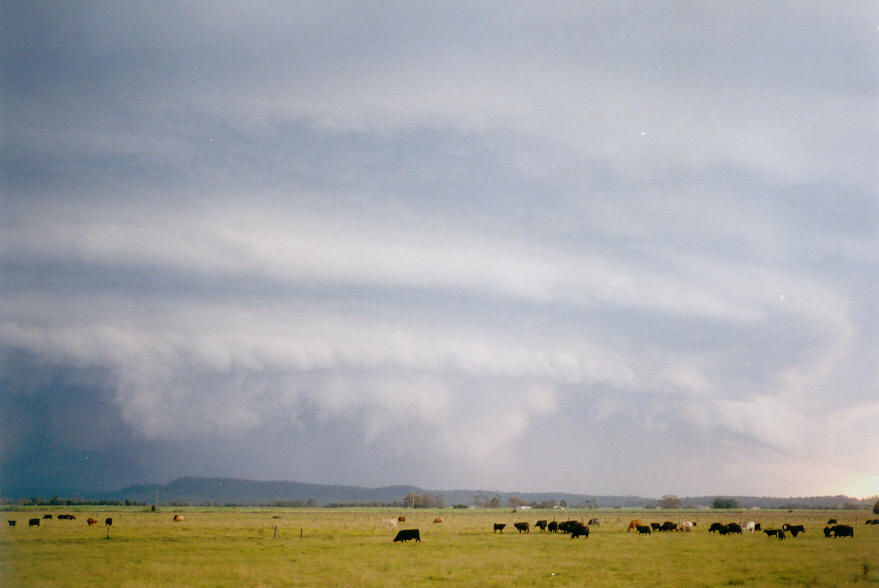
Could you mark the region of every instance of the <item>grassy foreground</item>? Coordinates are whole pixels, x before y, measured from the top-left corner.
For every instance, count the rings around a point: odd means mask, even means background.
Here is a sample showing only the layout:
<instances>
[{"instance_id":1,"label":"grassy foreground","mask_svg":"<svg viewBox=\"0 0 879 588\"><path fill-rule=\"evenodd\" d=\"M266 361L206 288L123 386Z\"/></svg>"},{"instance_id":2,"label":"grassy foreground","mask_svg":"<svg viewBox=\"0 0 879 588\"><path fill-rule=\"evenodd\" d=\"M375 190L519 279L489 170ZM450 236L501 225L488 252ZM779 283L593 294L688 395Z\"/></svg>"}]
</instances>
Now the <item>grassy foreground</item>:
<instances>
[{"instance_id":1,"label":"grassy foreground","mask_svg":"<svg viewBox=\"0 0 879 588\"><path fill-rule=\"evenodd\" d=\"M4 513L6 519L18 520L15 528L4 525L0 534L0 586L431 586L435 585L620 586L663 586L780 585L831 586L852 584L879 585L879 527L864 526L865 512L794 511L705 512L541 511L514 514L507 511L408 511L400 528L421 528L423 543L391 543L396 530L383 527L380 521L403 514L401 510L355 509L184 508L153 513L137 508L62 507ZM603 520L586 541L537 531L520 535L509 527L501 534L492 533L492 523L554 519L599 517ZM768 527L787 522L806 525L806 534L780 541L763 535L722 536L706 531L711 522L755 520ZM647 537L625 532L627 522L634 517L646 522L699 520L693 533L658 533ZM829 516L856 527L854 538L826 539L821 531ZM43 520L39 528L28 528L27 519L47 514L74 513L78 520ZM114 517L109 540L103 521L108 516ZM91 515L101 523L89 528L84 520ZM184 514L184 522L172 522L174 512ZM444 523L431 522L440 515Z\"/></svg>"}]
</instances>

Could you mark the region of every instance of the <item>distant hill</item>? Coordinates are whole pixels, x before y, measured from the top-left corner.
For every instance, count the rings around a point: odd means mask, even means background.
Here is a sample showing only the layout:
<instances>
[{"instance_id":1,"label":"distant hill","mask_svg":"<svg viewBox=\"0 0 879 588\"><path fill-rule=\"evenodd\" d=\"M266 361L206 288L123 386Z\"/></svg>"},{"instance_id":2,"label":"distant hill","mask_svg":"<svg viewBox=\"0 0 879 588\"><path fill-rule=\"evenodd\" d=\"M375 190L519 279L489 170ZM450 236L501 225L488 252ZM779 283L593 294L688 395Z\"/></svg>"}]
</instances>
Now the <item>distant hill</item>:
<instances>
[{"instance_id":1,"label":"distant hill","mask_svg":"<svg viewBox=\"0 0 879 588\"><path fill-rule=\"evenodd\" d=\"M574 507L625 508L655 508L659 499L635 496L594 495L554 492L503 492L480 490L426 490L412 485L399 485L371 488L358 486L313 484L288 481L262 481L228 478L183 477L166 484L145 484L130 486L117 491L98 493L69 490L47 491L3 488L4 498L14 500L40 496L46 498L56 495L65 498L79 497L86 500L151 503L158 497L160 503L188 505L265 505L283 503L306 503L320 506L350 504L394 504L403 505L407 495L442 497L443 502L446 506L483 504L497 495L502 506L507 507L511 498L517 498L526 504L553 504ZM778 498L771 497L725 496L734 500L742 508L871 508L876 498L860 500L842 495L831 496ZM697 496L693 497L681 497L681 506L693 508L709 508L716 496Z\"/></svg>"}]
</instances>

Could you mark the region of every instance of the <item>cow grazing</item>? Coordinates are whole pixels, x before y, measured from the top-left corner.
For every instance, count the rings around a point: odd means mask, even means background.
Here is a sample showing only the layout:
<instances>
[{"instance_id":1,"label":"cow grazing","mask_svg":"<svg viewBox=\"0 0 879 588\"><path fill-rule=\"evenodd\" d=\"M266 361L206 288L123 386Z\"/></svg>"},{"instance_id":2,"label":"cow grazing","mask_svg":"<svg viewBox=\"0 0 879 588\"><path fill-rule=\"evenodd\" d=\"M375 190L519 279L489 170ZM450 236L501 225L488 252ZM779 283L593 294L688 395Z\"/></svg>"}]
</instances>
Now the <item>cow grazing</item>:
<instances>
[{"instance_id":1,"label":"cow grazing","mask_svg":"<svg viewBox=\"0 0 879 588\"><path fill-rule=\"evenodd\" d=\"M661 525L660 523L652 522L651 521L650 526L653 531L659 531L661 527Z\"/></svg>"},{"instance_id":2,"label":"cow grazing","mask_svg":"<svg viewBox=\"0 0 879 588\"><path fill-rule=\"evenodd\" d=\"M742 528L740 524L734 522L726 525L727 529L727 533L732 534L742 534Z\"/></svg>"},{"instance_id":3,"label":"cow grazing","mask_svg":"<svg viewBox=\"0 0 879 588\"><path fill-rule=\"evenodd\" d=\"M29 527L38 526L36 527L40 526L40 519L38 518L33 518L28 521Z\"/></svg>"},{"instance_id":4,"label":"cow grazing","mask_svg":"<svg viewBox=\"0 0 879 588\"><path fill-rule=\"evenodd\" d=\"M745 523L741 524L743 531L750 533L754 533L756 529L756 525L755 521L749 521Z\"/></svg>"},{"instance_id":5,"label":"cow grazing","mask_svg":"<svg viewBox=\"0 0 879 588\"><path fill-rule=\"evenodd\" d=\"M110 526L113 524L112 518L110 517L109 517L105 519L105 525Z\"/></svg>"},{"instance_id":6,"label":"cow grazing","mask_svg":"<svg viewBox=\"0 0 879 588\"><path fill-rule=\"evenodd\" d=\"M834 525L838 523L837 519L833 518L829 518L827 522L827 525Z\"/></svg>"},{"instance_id":7,"label":"cow grazing","mask_svg":"<svg viewBox=\"0 0 879 588\"><path fill-rule=\"evenodd\" d=\"M529 534L530 530L530 527L528 522L517 522L513 525L520 534L524 532Z\"/></svg>"},{"instance_id":8,"label":"cow grazing","mask_svg":"<svg viewBox=\"0 0 879 588\"><path fill-rule=\"evenodd\" d=\"M61 514L56 517L59 520L76 520L76 519L75 515L71 514Z\"/></svg>"},{"instance_id":9,"label":"cow grazing","mask_svg":"<svg viewBox=\"0 0 879 588\"><path fill-rule=\"evenodd\" d=\"M634 519L636 520L630 520L630 521L627 528L627 532L631 531L632 530L637 530L637 527L642 525L640 524L642 524L640 520Z\"/></svg>"},{"instance_id":10,"label":"cow grazing","mask_svg":"<svg viewBox=\"0 0 879 588\"><path fill-rule=\"evenodd\" d=\"M8 525L11 527L15 527L16 525L16 520L8 520Z\"/></svg>"},{"instance_id":11,"label":"cow grazing","mask_svg":"<svg viewBox=\"0 0 879 588\"><path fill-rule=\"evenodd\" d=\"M573 524L568 526L569 531L572 539L582 536L588 539L589 534L590 530L588 526L580 522L574 521Z\"/></svg>"},{"instance_id":12,"label":"cow grazing","mask_svg":"<svg viewBox=\"0 0 879 588\"><path fill-rule=\"evenodd\" d=\"M720 532L725 526L725 525L719 522L715 522L710 525L709 530L710 534L712 532Z\"/></svg>"},{"instance_id":13,"label":"cow grazing","mask_svg":"<svg viewBox=\"0 0 879 588\"><path fill-rule=\"evenodd\" d=\"M824 536L828 538L832 536L830 527L826 526L823 529Z\"/></svg>"},{"instance_id":14,"label":"cow grazing","mask_svg":"<svg viewBox=\"0 0 879 588\"><path fill-rule=\"evenodd\" d=\"M494 523L493 528L493 532L498 533L502 533L502 532L506 525L505 523Z\"/></svg>"},{"instance_id":15,"label":"cow grazing","mask_svg":"<svg viewBox=\"0 0 879 588\"><path fill-rule=\"evenodd\" d=\"M557 521L553 520L554 521L549 522L547 526L547 530L554 533L559 531L558 530L559 524Z\"/></svg>"},{"instance_id":16,"label":"cow grazing","mask_svg":"<svg viewBox=\"0 0 879 588\"><path fill-rule=\"evenodd\" d=\"M639 534L651 534L651 526L647 525L641 525L637 527L637 530Z\"/></svg>"},{"instance_id":17,"label":"cow grazing","mask_svg":"<svg viewBox=\"0 0 879 588\"><path fill-rule=\"evenodd\" d=\"M381 524L386 527L391 528L397 528L397 520L393 518L389 519L385 519L381 520Z\"/></svg>"},{"instance_id":18,"label":"cow grazing","mask_svg":"<svg viewBox=\"0 0 879 588\"><path fill-rule=\"evenodd\" d=\"M692 532L693 528L696 524L691 521L682 521L678 526L677 530L683 532Z\"/></svg>"},{"instance_id":19,"label":"cow grazing","mask_svg":"<svg viewBox=\"0 0 879 588\"><path fill-rule=\"evenodd\" d=\"M41 517L45 520L51 520L53 517L54 516L50 514L46 514Z\"/></svg>"},{"instance_id":20,"label":"cow grazing","mask_svg":"<svg viewBox=\"0 0 879 588\"><path fill-rule=\"evenodd\" d=\"M783 530L789 532L793 537L797 537L798 533L804 533L805 529L803 525L792 525L785 523L782 527Z\"/></svg>"},{"instance_id":21,"label":"cow grazing","mask_svg":"<svg viewBox=\"0 0 879 588\"><path fill-rule=\"evenodd\" d=\"M536 522L534 526L541 529L541 531L545 531L547 527L549 521L545 520L540 520Z\"/></svg>"},{"instance_id":22,"label":"cow grazing","mask_svg":"<svg viewBox=\"0 0 879 588\"><path fill-rule=\"evenodd\" d=\"M406 517L405 515L401 515L397 517L397 520L400 522L404 522L406 521Z\"/></svg>"},{"instance_id":23,"label":"cow grazing","mask_svg":"<svg viewBox=\"0 0 879 588\"><path fill-rule=\"evenodd\" d=\"M829 528L829 532L833 534L833 537L853 537L853 527L849 525L837 524ZM829 536L827 527L825 529L825 536Z\"/></svg>"},{"instance_id":24,"label":"cow grazing","mask_svg":"<svg viewBox=\"0 0 879 588\"><path fill-rule=\"evenodd\" d=\"M184 516L182 515L176 514L174 515L173 516L173 522L181 522L184 520Z\"/></svg>"},{"instance_id":25,"label":"cow grazing","mask_svg":"<svg viewBox=\"0 0 879 588\"><path fill-rule=\"evenodd\" d=\"M392 542L405 542L413 539L417 542L421 541L419 529L405 529L398 532Z\"/></svg>"},{"instance_id":26,"label":"cow grazing","mask_svg":"<svg viewBox=\"0 0 879 588\"><path fill-rule=\"evenodd\" d=\"M433 521L434 524L444 523L444 519L441 517L436 517Z\"/></svg>"},{"instance_id":27,"label":"cow grazing","mask_svg":"<svg viewBox=\"0 0 879 588\"><path fill-rule=\"evenodd\" d=\"M90 526L97 524L98 522L97 520L91 517L88 517L86 523Z\"/></svg>"},{"instance_id":28,"label":"cow grazing","mask_svg":"<svg viewBox=\"0 0 879 588\"><path fill-rule=\"evenodd\" d=\"M660 526L660 531L665 532L673 531L677 529L677 525L674 523L670 521L666 521Z\"/></svg>"},{"instance_id":29,"label":"cow grazing","mask_svg":"<svg viewBox=\"0 0 879 588\"><path fill-rule=\"evenodd\" d=\"M773 536L777 536L780 531L781 530L775 529L765 529L763 532L769 537Z\"/></svg>"}]
</instances>

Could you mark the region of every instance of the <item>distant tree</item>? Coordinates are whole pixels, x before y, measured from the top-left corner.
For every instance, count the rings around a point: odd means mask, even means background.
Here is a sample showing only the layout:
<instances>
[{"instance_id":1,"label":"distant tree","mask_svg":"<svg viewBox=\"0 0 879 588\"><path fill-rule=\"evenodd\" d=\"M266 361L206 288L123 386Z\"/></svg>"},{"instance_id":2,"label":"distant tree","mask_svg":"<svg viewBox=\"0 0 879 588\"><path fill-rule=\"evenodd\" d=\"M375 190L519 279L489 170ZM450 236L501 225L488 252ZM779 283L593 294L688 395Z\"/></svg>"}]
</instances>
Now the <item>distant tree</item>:
<instances>
[{"instance_id":1,"label":"distant tree","mask_svg":"<svg viewBox=\"0 0 879 588\"><path fill-rule=\"evenodd\" d=\"M875 514L879 514L879 500L877 500L872 509L872 512Z\"/></svg>"},{"instance_id":2,"label":"distant tree","mask_svg":"<svg viewBox=\"0 0 879 588\"><path fill-rule=\"evenodd\" d=\"M517 508L523 506L527 504L527 502L520 498L514 496L507 499L508 506L512 508Z\"/></svg>"},{"instance_id":3,"label":"distant tree","mask_svg":"<svg viewBox=\"0 0 879 588\"><path fill-rule=\"evenodd\" d=\"M487 504L488 509L489 508L500 508L502 505L502 501L499 495L497 493Z\"/></svg>"},{"instance_id":4,"label":"distant tree","mask_svg":"<svg viewBox=\"0 0 879 588\"><path fill-rule=\"evenodd\" d=\"M559 506L562 508L567 508L567 503L564 499L560 501Z\"/></svg>"},{"instance_id":5,"label":"distant tree","mask_svg":"<svg viewBox=\"0 0 879 588\"><path fill-rule=\"evenodd\" d=\"M487 495L482 491L478 491L474 496L473 502L475 506L480 507L485 507L488 503L489 500Z\"/></svg>"},{"instance_id":6,"label":"distant tree","mask_svg":"<svg viewBox=\"0 0 879 588\"><path fill-rule=\"evenodd\" d=\"M445 500L443 494L438 494L434 499L434 508L444 509L446 506Z\"/></svg>"},{"instance_id":7,"label":"distant tree","mask_svg":"<svg viewBox=\"0 0 879 588\"><path fill-rule=\"evenodd\" d=\"M682 500L675 495L664 495L661 500L658 501L658 506L663 509L681 509Z\"/></svg>"},{"instance_id":8,"label":"distant tree","mask_svg":"<svg viewBox=\"0 0 879 588\"><path fill-rule=\"evenodd\" d=\"M716 497L712 503L712 508L717 509L732 509L739 508L739 503L735 499L727 497Z\"/></svg>"}]
</instances>

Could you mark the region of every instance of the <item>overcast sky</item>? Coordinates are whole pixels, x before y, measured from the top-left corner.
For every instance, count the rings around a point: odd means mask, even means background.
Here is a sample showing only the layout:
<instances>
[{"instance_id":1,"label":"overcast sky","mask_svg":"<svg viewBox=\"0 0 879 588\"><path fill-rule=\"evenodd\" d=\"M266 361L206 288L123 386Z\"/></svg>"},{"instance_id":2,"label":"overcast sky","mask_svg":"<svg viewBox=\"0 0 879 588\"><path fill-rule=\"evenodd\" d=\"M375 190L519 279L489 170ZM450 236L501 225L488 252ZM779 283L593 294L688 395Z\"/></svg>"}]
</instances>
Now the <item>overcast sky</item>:
<instances>
[{"instance_id":1,"label":"overcast sky","mask_svg":"<svg viewBox=\"0 0 879 588\"><path fill-rule=\"evenodd\" d=\"M2 213L0 217L0 452L2 485L108 489L193 475L365 485L415 484L425 488L630 494L872 495L879 492L879 22L876 2L609 2L2 3Z\"/></svg>"}]
</instances>

